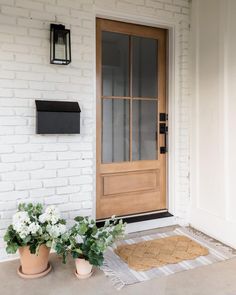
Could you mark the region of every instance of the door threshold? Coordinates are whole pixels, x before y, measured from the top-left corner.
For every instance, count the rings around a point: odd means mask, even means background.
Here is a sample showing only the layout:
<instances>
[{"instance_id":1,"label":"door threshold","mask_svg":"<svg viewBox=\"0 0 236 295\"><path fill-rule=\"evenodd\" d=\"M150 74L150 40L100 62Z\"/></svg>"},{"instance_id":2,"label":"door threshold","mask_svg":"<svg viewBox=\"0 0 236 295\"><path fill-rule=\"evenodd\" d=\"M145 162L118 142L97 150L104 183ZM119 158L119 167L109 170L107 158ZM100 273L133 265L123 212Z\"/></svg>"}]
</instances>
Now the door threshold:
<instances>
[{"instance_id":1,"label":"door threshold","mask_svg":"<svg viewBox=\"0 0 236 295\"><path fill-rule=\"evenodd\" d=\"M146 213L138 214L127 216L121 216L117 217L120 218L125 222L128 224L131 223L135 223L139 222L152 220L156 219L160 219L169 217L173 217L173 215L166 210L161 210L163 211L150 212ZM106 219L101 219L103 220L97 220L96 224L97 224L98 227L102 227L104 224Z\"/></svg>"}]
</instances>

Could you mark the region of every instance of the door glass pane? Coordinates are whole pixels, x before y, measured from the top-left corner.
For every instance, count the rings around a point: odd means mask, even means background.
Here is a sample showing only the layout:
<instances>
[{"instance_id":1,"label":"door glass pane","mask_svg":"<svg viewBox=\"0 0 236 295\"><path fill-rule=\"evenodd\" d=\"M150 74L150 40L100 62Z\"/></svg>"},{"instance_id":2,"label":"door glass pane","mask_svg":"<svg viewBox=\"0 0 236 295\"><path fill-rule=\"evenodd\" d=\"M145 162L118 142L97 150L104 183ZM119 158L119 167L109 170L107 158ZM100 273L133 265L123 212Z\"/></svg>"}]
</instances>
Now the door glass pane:
<instances>
[{"instance_id":1,"label":"door glass pane","mask_svg":"<svg viewBox=\"0 0 236 295\"><path fill-rule=\"evenodd\" d=\"M133 86L132 92L133 90L133 97L147 97L157 98L157 40L149 38L140 37L132 36L132 46L133 50L132 57L133 55L132 64Z\"/></svg>"},{"instance_id":2,"label":"door glass pane","mask_svg":"<svg viewBox=\"0 0 236 295\"><path fill-rule=\"evenodd\" d=\"M130 139L129 130L129 100L119 99L103 99L103 115L102 126L103 130L102 137L102 162L105 163L116 162L129 161L129 137Z\"/></svg>"},{"instance_id":3,"label":"door glass pane","mask_svg":"<svg viewBox=\"0 0 236 295\"><path fill-rule=\"evenodd\" d=\"M123 34L108 32L102 32L102 72L103 96L129 96L129 36Z\"/></svg>"},{"instance_id":4,"label":"door glass pane","mask_svg":"<svg viewBox=\"0 0 236 295\"><path fill-rule=\"evenodd\" d=\"M132 156L134 161L141 160L153 160L157 159L157 140L156 136L157 130L157 101L139 100L133 100L132 119Z\"/></svg>"}]
</instances>

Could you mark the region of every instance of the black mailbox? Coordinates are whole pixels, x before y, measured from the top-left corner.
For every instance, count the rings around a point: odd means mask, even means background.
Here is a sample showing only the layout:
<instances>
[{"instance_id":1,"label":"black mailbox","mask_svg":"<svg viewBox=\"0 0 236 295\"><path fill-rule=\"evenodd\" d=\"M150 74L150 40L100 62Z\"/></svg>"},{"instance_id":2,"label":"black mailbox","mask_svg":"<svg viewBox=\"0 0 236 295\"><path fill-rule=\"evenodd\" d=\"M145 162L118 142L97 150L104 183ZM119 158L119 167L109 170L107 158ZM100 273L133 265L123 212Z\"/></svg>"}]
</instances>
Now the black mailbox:
<instances>
[{"instance_id":1,"label":"black mailbox","mask_svg":"<svg viewBox=\"0 0 236 295\"><path fill-rule=\"evenodd\" d=\"M48 101L36 100L36 134L80 134L80 113L81 111L78 102L54 101Z\"/></svg>"}]
</instances>

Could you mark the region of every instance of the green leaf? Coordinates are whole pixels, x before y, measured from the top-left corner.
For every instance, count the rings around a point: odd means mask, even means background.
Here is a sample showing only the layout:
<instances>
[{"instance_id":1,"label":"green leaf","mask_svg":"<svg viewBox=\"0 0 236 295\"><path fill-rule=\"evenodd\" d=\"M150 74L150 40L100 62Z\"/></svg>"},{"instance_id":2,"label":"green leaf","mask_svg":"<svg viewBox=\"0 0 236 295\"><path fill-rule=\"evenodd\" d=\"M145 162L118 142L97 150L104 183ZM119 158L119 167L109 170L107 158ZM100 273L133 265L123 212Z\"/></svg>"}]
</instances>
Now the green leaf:
<instances>
[{"instance_id":1,"label":"green leaf","mask_svg":"<svg viewBox=\"0 0 236 295\"><path fill-rule=\"evenodd\" d=\"M84 217L78 216L73 219L77 222L79 222L84 221Z\"/></svg>"},{"instance_id":2,"label":"green leaf","mask_svg":"<svg viewBox=\"0 0 236 295\"><path fill-rule=\"evenodd\" d=\"M30 242L31 238L31 237L29 234L24 240L23 238L23 243L26 245Z\"/></svg>"},{"instance_id":3,"label":"green leaf","mask_svg":"<svg viewBox=\"0 0 236 295\"><path fill-rule=\"evenodd\" d=\"M65 224L64 225L66 224L66 220L64 219L59 219L59 221L57 221L61 224Z\"/></svg>"},{"instance_id":4,"label":"green leaf","mask_svg":"<svg viewBox=\"0 0 236 295\"><path fill-rule=\"evenodd\" d=\"M6 250L7 253L10 254L15 254L19 247L16 243L12 243L11 245L7 245Z\"/></svg>"},{"instance_id":5,"label":"green leaf","mask_svg":"<svg viewBox=\"0 0 236 295\"><path fill-rule=\"evenodd\" d=\"M81 249L77 248L78 249L74 249L73 252L75 252L79 254L83 254L83 253Z\"/></svg>"},{"instance_id":6,"label":"green leaf","mask_svg":"<svg viewBox=\"0 0 236 295\"><path fill-rule=\"evenodd\" d=\"M83 223L82 225L81 223L78 230L80 235L84 235L87 231L88 229L87 225Z\"/></svg>"},{"instance_id":7,"label":"green leaf","mask_svg":"<svg viewBox=\"0 0 236 295\"><path fill-rule=\"evenodd\" d=\"M31 254L36 254L38 245L34 244L31 244L29 248Z\"/></svg>"},{"instance_id":8,"label":"green leaf","mask_svg":"<svg viewBox=\"0 0 236 295\"><path fill-rule=\"evenodd\" d=\"M7 231L4 236L4 241L7 242L10 240L10 235L8 231Z\"/></svg>"},{"instance_id":9,"label":"green leaf","mask_svg":"<svg viewBox=\"0 0 236 295\"><path fill-rule=\"evenodd\" d=\"M63 253L62 257L63 259L63 264L66 264L66 256L67 258L66 253Z\"/></svg>"},{"instance_id":10,"label":"green leaf","mask_svg":"<svg viewBox=\"0 0 236 295\"><path fill-rule=\"evenodd\" d=\"M78 252L74 251L72 251L71 254L72 258L75 259L80 257L80 254Z\"/></svg>"}]
</instances>

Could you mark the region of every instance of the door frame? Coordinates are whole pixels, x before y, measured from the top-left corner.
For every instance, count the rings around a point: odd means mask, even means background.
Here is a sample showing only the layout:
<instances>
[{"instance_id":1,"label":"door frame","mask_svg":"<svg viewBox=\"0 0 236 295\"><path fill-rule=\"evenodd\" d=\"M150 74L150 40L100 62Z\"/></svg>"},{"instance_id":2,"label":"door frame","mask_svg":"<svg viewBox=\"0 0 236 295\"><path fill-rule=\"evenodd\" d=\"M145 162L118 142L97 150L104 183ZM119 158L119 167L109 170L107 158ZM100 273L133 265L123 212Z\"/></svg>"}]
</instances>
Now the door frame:
<instances>
[{"instance_id":1,"label":"door frame","mask_svg":"<svg viewBox=\"0 0 236 295\"><path fill-rule=\"evenodd\" d=\"M168 120L168 142L167 165L167 187L166 193L168 212L174 215L176 214L177 206L176 202L178 197L177 186L177 171L176 167L177 161L177 150L178 120L178 113L177 102L179 98L179 79L178 79L180 67L178 63L180 45L179 42L178 33L180 29L180 25L177 21L162 19L158 19L151 17L140 17L136 15L122 13L111 10L107 10L95 8L94 15L94 78L94 89L96 90L96 18L102 18L110 20L119 21L134 24L163 28L168 30L167 55L167 98ZM93 216L96 220L96 176L97 174L95 170L95 186L93 204ZM94 92L95 110L96 108L96 91ZM94 145L96 148L96 143L97 133L96 136ZM96 166L96 156L93 164ZM96 125L97 123L97 114L96 116Z\"/></svg>"},{"instance_id":2,"label":"door frame","mask_svg":"<svg viewBox=\"0 0 236 295\"><path fill-rule=\"evenodd\" d=\"M167 88L166 71L167 30L148 26L143 26L122 22L113 21L105 19L97 18L97 45L96 49L97 61L97 65L96 69L97 75L97 103L96 107L97 115L97 140L96 144L97 154L97 189L96 216L97 220L104 219L114 214L122 216L144 215L167 211L166 185L167 157L166 153L161 152L161 146L166 145L163 135L158 127L161 121L167 121L159 118L159 114L168 112L167 108L166 89ZM129 78L127 82L129 86L129 91L123 96L118 96L114 94L102 94L103 79L102 74L102 48L101 44L103 31L109 31L119 33L129 37L128 50L129 61L128 59ZM101 155L104 145L101 134L103 127L103 116L102 114L103 104L112 98L117 102L124 98L124 101L129 104L129 154L129 161L103 162ZM157 61L154 67L157 73L155 79L156 93L144 96L138 94L134 95L133 82L133 68L134 64L132 59L133 49L131 36L136 36L150 38L155 42L157 52L155 51ZM156 107L155 122L155 136L153 133L153 138L156 143L155 148L155 158L151 159L132 159L133 152L132 145L134 144L133 123L135 104L139 102L154 102ZM119 191L120 184L117 184L117 179L122 179L122 182L128 190ZM134 180L141 175L140 181L144 181L144 186L137 188L139 181ZM113 181L112 187L108 184ZM152 104L148 103L149 107ZM118 186L115 190L115 186Z\"/></svg>"}]
</instances>

